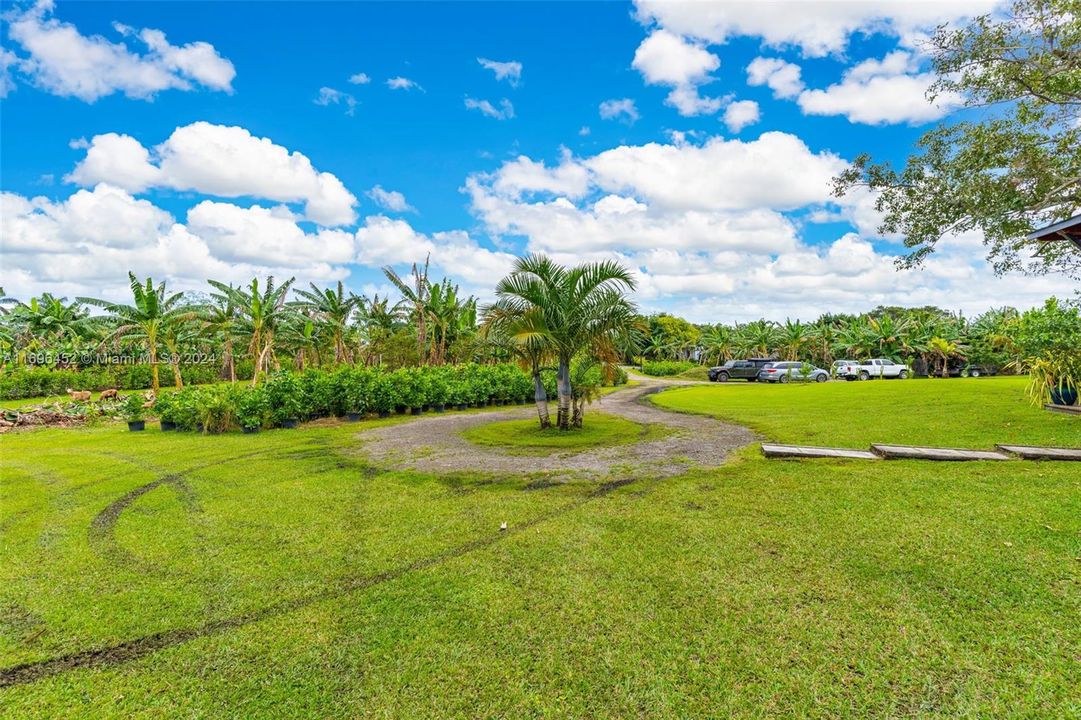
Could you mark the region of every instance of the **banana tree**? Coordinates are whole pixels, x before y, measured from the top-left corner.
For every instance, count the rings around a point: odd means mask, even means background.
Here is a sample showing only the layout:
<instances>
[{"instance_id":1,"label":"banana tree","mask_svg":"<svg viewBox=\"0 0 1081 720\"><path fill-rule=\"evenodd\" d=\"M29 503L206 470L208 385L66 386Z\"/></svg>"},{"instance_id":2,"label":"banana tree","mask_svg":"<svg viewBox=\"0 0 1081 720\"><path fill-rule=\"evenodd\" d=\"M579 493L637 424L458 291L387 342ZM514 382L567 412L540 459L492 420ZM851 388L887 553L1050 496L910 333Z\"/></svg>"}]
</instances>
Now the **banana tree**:
<instances>
[{"instance_id":1,"label":"banana tree","mask_svg":"<svg viewBox=\"0 0 1081 720\"><path fill-rule=\"evenodd\" d=\"M130 287L133 295L133 304L129 305L93 298L77 298L82 303L104 309L109 315L109 320L114 326L105 341L116 340L132 341L145 347L152 377L152 388L156 395L159 388L158 352L163 333L172 324L195 316L194 310L184 304L183 293L167 293L165 281L155 286L149 276L143 284L139 281L133 273L129 272Z\"/></svg>"}]
</instances>

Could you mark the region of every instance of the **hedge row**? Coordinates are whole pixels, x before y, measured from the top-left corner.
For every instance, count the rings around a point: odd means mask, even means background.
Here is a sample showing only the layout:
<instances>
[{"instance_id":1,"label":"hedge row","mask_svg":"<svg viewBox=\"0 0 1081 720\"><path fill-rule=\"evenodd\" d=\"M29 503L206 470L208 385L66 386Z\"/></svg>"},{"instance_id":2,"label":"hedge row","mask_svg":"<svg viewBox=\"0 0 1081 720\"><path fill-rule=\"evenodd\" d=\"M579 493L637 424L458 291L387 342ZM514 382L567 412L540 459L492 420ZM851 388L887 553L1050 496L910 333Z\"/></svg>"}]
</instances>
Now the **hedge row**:
<instances>
[{"instance_id":1,"label":"hedge row","mask_svg":"<svg viewBox=\"0 0 1081 720\"><path fill-rule=\"evenodd\" d=\"M367 415L385 416L393 412L421 412L425 410L529 402L534 399L534 386L530 375L514 364L488 365L465 364L456 366L407 368L391 371L374 368L342 367L331 371L312 369L302 372L280 372L270 376L264 384L254 388L241 384L222 384L191 387L161 394L153 408L165 428L192 429L220 432L239 427L251 429L290 425L296 422L331 416L351 416L355 419ZM542 377L548 397L555 397L555 375L547 371ZM129 419L139 419L138 407L133 404Z\"/></svg>"},{"instance_id":2,"label":"hedge row","mask_svg":"<svg viewBox=\"0 0 1081 720\"><path fill-rule=\"evenodd\" d=\"M99 391L110 388L125 390L138 390L148 388L152 385L151 367L147 365L115 365L90 367L78 370L37 367L18 367L0 372L0 398L12 400L63 395L67 389ZM192 365L181 367L181 376L186 384L214 383L220 380L220 369L209 365ZM164 387L173 384L172 369L166 366L159 366L159 381ZM237 371L239 379L251 379L251 363L238 363Z\"/></svg>"},{"instance_id":3,"label":"hedge row","mask_svg":"<svg viewBox=\"0 0 1081 720\"><path fill-rule=\"evenodd\" d=\"M656 376L670 376L679 374L698 366L696 363L688 361L645 361L642 366L642 372L647 375Z\"/></svg>"}]
</instances>

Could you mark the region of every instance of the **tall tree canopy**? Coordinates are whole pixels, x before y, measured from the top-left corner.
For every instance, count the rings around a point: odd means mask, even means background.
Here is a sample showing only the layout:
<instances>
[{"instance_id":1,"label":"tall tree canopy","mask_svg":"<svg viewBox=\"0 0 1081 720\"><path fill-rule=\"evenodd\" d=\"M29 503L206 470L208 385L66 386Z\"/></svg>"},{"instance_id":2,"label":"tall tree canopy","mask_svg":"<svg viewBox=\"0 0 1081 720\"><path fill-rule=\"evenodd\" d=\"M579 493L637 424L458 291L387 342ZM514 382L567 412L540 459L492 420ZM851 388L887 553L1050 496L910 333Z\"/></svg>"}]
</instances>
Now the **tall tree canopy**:
<instances>
[{"instance_id":1,"label":"tall tree canopy","mask_svg":"<svg viewBox=\"0 0 1081 720\"><path fill-rule=\"evenodd\" d=\"M938 79L929 91L929 99L959 99L964 108L958 121L944 122L919 138L917 150L900 171L862 154L834 183L838 197L862 186L877 192L877 208L884 213L881 232L901 235L911 252L900 261L904 267L918 266L944 236L971 231L981 231L997 273L1014 269L1036 272L1060 271L1081 278L1081 253L1068 243L1038 243L1024 239L1034 228L1070 217L1081 210L1081 8L1076 0L1015 0L1006 14L980 16L963 28L939 27L927 44Z\"/></svg>"}]
</instances>

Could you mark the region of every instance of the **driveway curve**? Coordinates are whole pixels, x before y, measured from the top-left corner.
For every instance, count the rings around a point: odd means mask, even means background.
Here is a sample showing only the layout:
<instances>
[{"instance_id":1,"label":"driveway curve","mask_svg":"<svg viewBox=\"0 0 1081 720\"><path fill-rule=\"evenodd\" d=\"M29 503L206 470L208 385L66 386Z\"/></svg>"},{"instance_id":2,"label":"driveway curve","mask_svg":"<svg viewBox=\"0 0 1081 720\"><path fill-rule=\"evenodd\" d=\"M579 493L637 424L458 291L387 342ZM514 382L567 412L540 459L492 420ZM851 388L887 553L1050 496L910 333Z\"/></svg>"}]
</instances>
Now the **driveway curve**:
<instances>
[{"instance_id":1,"label":"driveway curve","mask_svg":"<svg viewBox=\"0 0 1081 720\"><path fill-rule=\"evenodd\" d=\"M670 431L660 437L624 445L554 453L544 456L511 454L497 448L473 444L462 437L461 432L476 426L500 421L536 417L533 404L505 410L465 414L454 413L429 415L407 423L364 431L358 434L364 452L378 465L395 469L407 469L430 473L475 472L490 474L543 474L561 476L605 476L624 471L647 472L655 478L679 474L694 466L715 466L721 464L729 453L756 440L749 429L704 416L669 412L648 402L647 396L668 387L699 383L633 375L638 384L607 394L588 408L585 421L589 422L589 411L604 411L644 425L660 424Z\"/></svg>"}]
</instances>

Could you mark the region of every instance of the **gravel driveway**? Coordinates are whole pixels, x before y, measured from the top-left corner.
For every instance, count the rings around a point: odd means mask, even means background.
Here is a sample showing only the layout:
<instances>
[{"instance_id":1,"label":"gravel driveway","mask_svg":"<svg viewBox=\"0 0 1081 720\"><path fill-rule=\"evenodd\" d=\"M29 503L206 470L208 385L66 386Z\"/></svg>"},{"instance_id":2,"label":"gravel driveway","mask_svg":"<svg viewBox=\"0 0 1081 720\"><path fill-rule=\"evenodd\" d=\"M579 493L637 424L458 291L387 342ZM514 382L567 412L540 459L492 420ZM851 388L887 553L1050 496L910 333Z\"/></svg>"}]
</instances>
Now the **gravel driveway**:
<instances>
[{"instance_id":1,"label":"gravel driveway","mask_svg":"<svg viewBox=\"0 0 1081 720\"><path fill-rule=\"evenodd\" d=\"M630 469L657 477L679 474L692 465L715 466L721 464L729 452L755 441L752 432L744 427L725 423L706 416L668 412L648 402L645 397L666 387L697 383L633 376L640 384L605 395L587 409L585 419L588 424L590 411L601 411L620 416L637 423L663 425L670 431L659 438L630 444L568 452L558 452L542 457L510 454L497 448L473 444L460 436L463 431L482 424L514 419L536 418L533 404L500 411L427 415L410 422L366 431L357 435L363 449L377 465L435 473L464 471L499 474L544 474L550 476L603 476Z\"/></svg>"}]
</instances>

